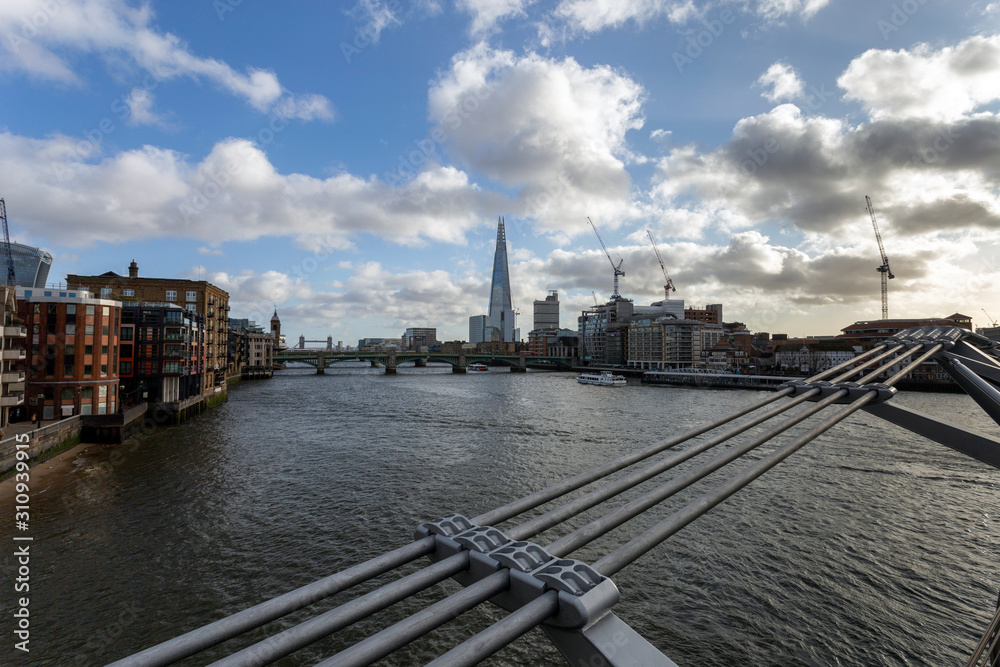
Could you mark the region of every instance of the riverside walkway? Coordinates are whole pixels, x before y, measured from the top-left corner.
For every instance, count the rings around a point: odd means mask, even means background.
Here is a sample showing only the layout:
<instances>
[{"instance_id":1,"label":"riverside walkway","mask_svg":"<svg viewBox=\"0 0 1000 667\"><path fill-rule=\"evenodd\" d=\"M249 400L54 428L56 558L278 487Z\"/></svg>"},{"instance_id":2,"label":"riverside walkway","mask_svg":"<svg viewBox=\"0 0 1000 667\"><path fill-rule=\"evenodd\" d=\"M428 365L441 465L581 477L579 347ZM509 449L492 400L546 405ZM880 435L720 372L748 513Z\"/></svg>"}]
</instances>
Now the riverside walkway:
<instances>
[{"instance_id":1,"label":"riverside walkway","mask_svg":"<svg viewBox=\"0 0 1000 667\"><path fill-rule=\"evenodd\" d=\"M371 664L488 600L510 613L472 637L457 637L454 646L429 665L475 665L538 626L572 665L644 665L670 667L669 647L654 647L612 611L620 595L612 577L858 410L863 410L994 467L1000 467L1000 441L892 404L896 385L924 363L935 362L945 369L996 423L1000 421L1000 357L995 343L966 330L944 326L906 330L857 358L807 379L788 382L774 393L714 421L610 461L475 517L452 513L416 527L413 540L389 552L113 663L113 667L169 665L426 556L431 564L248 646L237 647L213 666L267 665L450 578L465 587L319 662L322 667ZM573 559L570 554L695 483L725 469L718 484L650 528L616 546L592 564ZM970 666L997 658L1000 621L995 619L978 648L970 647ZM545 531L593 509L592 521L543 546L529 540ZM605 501L648 482L644 495L609 509ZM690 459L696 465L672 476L664 474ZM767 442L773 446L766 454L745 457ZM516 518L538 507L545 511L529 520ZM611 479L612 474L627 470L629 474Z\"/></svg>"}]
</instances>

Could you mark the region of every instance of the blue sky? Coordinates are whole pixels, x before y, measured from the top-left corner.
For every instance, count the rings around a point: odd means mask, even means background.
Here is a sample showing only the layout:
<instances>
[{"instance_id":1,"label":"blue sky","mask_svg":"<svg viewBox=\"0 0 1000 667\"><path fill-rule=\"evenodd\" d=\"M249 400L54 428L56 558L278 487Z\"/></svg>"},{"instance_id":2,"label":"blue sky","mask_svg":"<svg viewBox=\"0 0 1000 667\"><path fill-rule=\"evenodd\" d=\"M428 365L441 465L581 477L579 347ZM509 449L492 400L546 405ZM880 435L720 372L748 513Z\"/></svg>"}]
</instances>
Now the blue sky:
<instances>
[{"instance_id":1,"label":"blue sky","mask_svg":"<svg viewBox=\"0 0 1000 667\"><path fill-rule=\"evenodd\" d=\"M712 0L372 0L278 3L240 1L6 0L0 7L0 193L6 200L12 238L53 253L52 281L71 273L124 272L133 258L144 276L205 278L231 292L232 316L267 320L276 303L287 336L354 341L363 336L397 336L408 326L437 326L441 339L466 339L468 316L486 313L497 216L507 219L513 295L524 334L531 328L531 301L560 289L562 325L574 329L580 308L611 295L612 270L585 218L591 216L625 271L621 293L645 304L662 297L663 277L645 231L651 229L675 285L688 306L723 302L726 316L760 330L798 335L835 333L855 320L880 317L878 252L863 196L871 195L894 274L889 297L890 317L932 317L962 311L981 325L1000 314L1000 6L996 1Z\"/></svg>"}]
</instances>

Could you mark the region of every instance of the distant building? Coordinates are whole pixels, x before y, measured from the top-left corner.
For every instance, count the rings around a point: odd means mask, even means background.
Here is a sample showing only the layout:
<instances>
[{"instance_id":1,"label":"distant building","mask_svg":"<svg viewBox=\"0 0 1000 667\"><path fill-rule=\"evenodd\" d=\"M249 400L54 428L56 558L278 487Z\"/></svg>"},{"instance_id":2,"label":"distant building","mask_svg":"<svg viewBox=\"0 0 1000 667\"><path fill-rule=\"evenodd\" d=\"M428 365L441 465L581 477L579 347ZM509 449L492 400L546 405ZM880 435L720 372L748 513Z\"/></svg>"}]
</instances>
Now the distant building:
<instances>
[{"instance_id":1,"label":"distant building","mask_svg":"<svg viewBox=\"0 0 1000 667\"><path fill-rule=\"evenodd\" d=\"M535 300L533 304L534 311L533 326L533 330L546 330L559 329L559 302L558 291L550 289L549 293L544 300Z\"/></svg>"},{"instance_id":2,"label":"distant building","mask_svg":"<svg viewBox=\"0 0 1000 667\"><path fill-rule=\"evenodd\" d=\"M774 366L782 372L792 372L813 375L853 359L860 350L860 346L855 346L842 339L791 339L774 344Z\"/></svg>"},{"instance_id":3,"label":"distant building","mask_svg":"<svg viewBox=\"0 0 1000 667\"><path fill-rule=\"evenodd\" d=\"M516 331L515 314L513 309L508 264L504 221L502 217L498 219L497 234L488 313L490 325L499 332L499 342L518 342L519 332Z\"/></svg>"},{"instance_id":4,"label":"distant building","mask_svg":"<svg viewBox=\"0 0 1000 667\"><path fill-rule=\"evenodd\" d=\"M577 356L578 344L578 332L567 329L548 328L550 329L537 329L529 332L526 353L532 356L559 356L572 357Z\"/></svg>"},{"instance_id":5,"label":"distant building","mask_svg":"<svg viewBox=\"0 0 1000 667\"><path fill-rule=\"evenodd\" d=\"M976 329L976 333L985 337L995 342L1000 342L1000 327L982 327Z\"/></svg>"},{"instance_id":6,"label":"distant building","mask_svg":"<svg viewBox=\"0 0 1000 667\"><path fill-rule=\"evenodd\" d=\"M695 320L709 324L722 324L722 304L711 304L703 308L694 307L685 309L684 314L685 319Z\"/></svg>"},{"instance_id":7,"label":"distant building","mask_svg":"<svg viewBox=\"0 0 1000 667\"><path fill-rule=\"evenodd\" d=\"M426 327L422 328L416 327L406 328L401 338L401 342L404 349L418 351L429 346L439 344L439 342L436 337L436 328Z\"/></svg>"},{"instance_id":8,"label":"distant building","mask_svg":"<svg viewBox=\"0 0 1000 667\"><path fill-rule=\"evenodd\" d=\"M0 339L0 429L6 428L10 421L10 410L23 410L26 374L20 367L26 357L25 344L27 340L27 328L23 323L23 319L18 316L15 287L0 285L0 294L3 300L2 313L2 329Z\"/></svg>"},{"instance_id":9,"label":"distant building","mask_svg":"<svg viewBox=\"0 0 1000 667\"><path fill-rule=\"evenodd\" d=\"M68 288L90 291L104 299L175 304L194 310L204 318L205 338L205 370L202 391L203 395L213 393L225 383L228 360L228 342L229 296L227 292L209 282L179 279L139 278L137 263L133 260L129 266L129 276L121 276L111 271L95 276L68 275L67 280Z\"/></svg>"},{"instance_id":10,"label":"distant building","mask_svg":"<svg viewBox=\"0 0 1000 667\"><path fill-rule=\"evenodd\" d=\"M11 241L10 246L14 266L15 280L15 286L45 288L53 260L52 255L44 250ZM3 275L6 275L6 264L4 267ZM1 249L4 242L0 241L0 251Z\"/></svg>"},{"instance_id":11,"label":"distant building","mask_svg":"<svg viewBox=\"0 0 1000 667\"><path fill-rule=\"evenodd\" d=\"M581 361L589 365L624 365L628 323L633 318L634 304L630 299L621 299L584 310L578 320L579 353Z\"/></svg>"},{"instance_id":12,"label":"distant building","mask_svg":"<svg viewBox=\"0 0 1000 667\"><path fill-rule=\"evenodd\" d=\"M119 406L119 383L118 364L121 303L111 299L97 299L87 290L22 288L17 287L19 316L25 321L30 342L25 359L27 371L26 388L28 411L23 417L49 420L76 415L114 414Z\"/></svg>"},{"instance_id":13,"label":"distant building","mask_svg":"<svg viewBox=\"0 0 1000 667\"><path fill-rule=\"evenodd\" d=\"M856 322L843 329L839 337L852 340L861 345L863 352L868 350L901 331L909 328L931 326L947 326L958 327L972 330L972 322L970 317L956 313L945 318L905 319L893 319Z\"/></svg>"},{"instance_id":14,"label":"distant building","mask_svg":"<svg viewBox=\"0 0 1000 667\"><path fill-rule=\"evenodd\" d=\"M477 315L469 318L469 342L475 344L492 341L493 335L493 328L487 315Z\"/></svg>"},{"instance_id":15,"label":"distant building","mask_svg":"<svg viewBox=\"0 0 1000 667\"><path fill-rule=\"evenodd\" d=\"M627 365L632 368L648 370L689 369L700 365L702 348L700 331L704 324L696 320L678 319L671 315L633 317L628 325Z\"/></svg>"}]
</instances>

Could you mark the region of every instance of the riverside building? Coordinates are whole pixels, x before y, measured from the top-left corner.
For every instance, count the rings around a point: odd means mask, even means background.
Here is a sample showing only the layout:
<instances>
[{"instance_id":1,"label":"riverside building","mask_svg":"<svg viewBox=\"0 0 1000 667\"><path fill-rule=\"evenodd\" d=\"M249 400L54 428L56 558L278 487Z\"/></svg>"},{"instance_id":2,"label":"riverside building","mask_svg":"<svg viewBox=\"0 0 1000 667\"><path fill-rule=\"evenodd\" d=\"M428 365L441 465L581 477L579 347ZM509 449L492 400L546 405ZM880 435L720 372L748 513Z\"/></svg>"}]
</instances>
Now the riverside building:
<instances>
[{"instance_id":1,"label":"riverside building","mask_svg":"<svg viewBox=\"0 0 1000 667\"><path fill-rule=\"evenodd\" d=\"M28 343L25 360L27 371L26 383L27 411L24 418L49 420L76 415L113 414L118 410L119 375L118 370L119 334L121 319L121 302L107 298L96 298L87 290L19 288L17 292L19 312L27 327Z\"/></svg>"},{"instance_id":2,"label":"riverside building","mask_svg":"<svg viewBox=\"0 0 1000 667\"><path fill-rule=\"evenodd\" d=\"M205 367L203 317L192 309L186 309L176 304L125 302L122 308L122 322L120 335L119 372L123 404L134 405L143 402L166 403L181 401L201 395Z\"/></svg>"},{"instance_id":3,"label":"riverside building","mask_svg":"<svg viewBox=\"0 0 1000 667\"><path fill-rule=\"evenodd\" d=\"M205 334L204 354L203 359L205 371L203 375L201 393L206 395L221 391L225 383L228 360L228 328L229 296L227 292L206 281L138 277L138 264L133 260L129 266L128 276L121 276L111 271L95 276L67 275L67 284L70 289L86 290L100 295L102 299L115 299L121 301L167 303L194 310L203 318Z\"/></svg>"}]
</instances>

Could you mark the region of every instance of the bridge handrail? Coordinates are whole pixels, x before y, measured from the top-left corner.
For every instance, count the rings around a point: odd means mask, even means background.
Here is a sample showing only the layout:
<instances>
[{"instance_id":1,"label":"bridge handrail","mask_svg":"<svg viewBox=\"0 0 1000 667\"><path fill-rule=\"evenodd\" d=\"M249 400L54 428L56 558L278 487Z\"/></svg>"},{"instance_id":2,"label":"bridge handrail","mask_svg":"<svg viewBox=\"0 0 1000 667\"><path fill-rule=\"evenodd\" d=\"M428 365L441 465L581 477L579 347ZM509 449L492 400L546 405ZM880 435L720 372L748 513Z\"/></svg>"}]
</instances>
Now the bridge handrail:
<instances>
[{"instance_id":1,"label":"bridge handrail","mask_svg":"<svg viewBox=\"0 0 1000 667\"><path fill-rule=\"evenodd\" d=\"M962 361L942 355L968 353L962 346L965 337L948 332L911 339L894 338L851 360L789 386L723 418L616 459L473 518L473 523L486 527L506 521L784 398L791 399L684 451L629 474L504 532L519 541L544 531L603 502L808 400L816 404L745 443L722 454L544 547L552 556L562 557L739 458L751 450L836 403L847 405L803 435L777 449L597 561L592 568L605 576L611 576L707 512L851 414L892 397L895 384L930 358L954 366ZM471 552L460 551L433 564L245 649L215 664L222 665L266 664L451 576L467 584ZM292 606L320 594L314 587L356 569L367 576L348 585L323 585L320 599L427 554L433 558L437 548L424 538L379 557L115 663L115 667L172 664L179 656L164 662L132 659L157 656L156 649L169 646L211 646L311 603ZM327 659L320 665L369 664L508 588L511 571L502 569ZM432 664L470 664L486 657L554 615L552 596L545 593L445 654ZM600 655L599 641L586 634L614 616L610 611L599 622L578 631L572 641L546 630L565 656ZM654 664L673 665L646 641L643 655L655 654ZM383 568L371 564L390 555L395 566ZM881 362L886 362L863 377L859 374ZM881 384L876 380L891 371L892 375ZM250 619L268 618L250 627ZM254 612L266 607L267 615ZM240 623L226 622L241 617Z\"/></svg>"}]
</instances>

